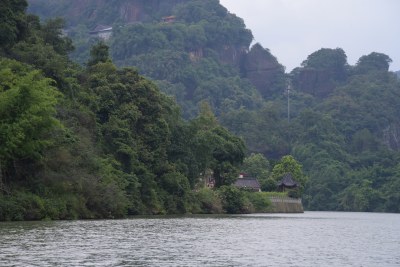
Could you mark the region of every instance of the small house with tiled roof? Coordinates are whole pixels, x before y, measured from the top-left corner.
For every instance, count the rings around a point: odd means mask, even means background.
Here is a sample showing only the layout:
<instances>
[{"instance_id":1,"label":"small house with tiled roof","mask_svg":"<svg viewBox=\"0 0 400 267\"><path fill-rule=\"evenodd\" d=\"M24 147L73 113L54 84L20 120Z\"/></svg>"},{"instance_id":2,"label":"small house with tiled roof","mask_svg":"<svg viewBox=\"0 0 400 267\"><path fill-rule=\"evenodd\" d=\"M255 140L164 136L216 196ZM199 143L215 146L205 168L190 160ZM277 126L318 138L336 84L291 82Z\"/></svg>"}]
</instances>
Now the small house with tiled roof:
<instances>
[{"instance_id":1,"label":"small house with tiled roof","mask_svg":"<svg viewBox=\"0 0 400 267\"><path fill-rule=\"evenodd\" d=\"M256 178L248 176L245 174L240 174L239 178L238 178L234 184L234 186L240 189L244 189L256 192L261 192L261 188L260 184Z\"/></svg>"}]
</instances>

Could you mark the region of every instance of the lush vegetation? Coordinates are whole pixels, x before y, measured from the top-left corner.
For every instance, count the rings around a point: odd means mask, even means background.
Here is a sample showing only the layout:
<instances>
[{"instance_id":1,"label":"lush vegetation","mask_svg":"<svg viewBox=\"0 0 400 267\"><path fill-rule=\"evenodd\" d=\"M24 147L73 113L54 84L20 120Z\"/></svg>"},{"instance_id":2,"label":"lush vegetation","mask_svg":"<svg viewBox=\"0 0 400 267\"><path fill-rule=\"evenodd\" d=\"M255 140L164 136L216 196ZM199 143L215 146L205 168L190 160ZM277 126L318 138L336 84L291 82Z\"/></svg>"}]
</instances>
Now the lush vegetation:
<instances>
[{"instance_id":1,"label":"lush vegetation","mask_svg":"<svg viewBox=\"0 0 400 267\"><path fill-rule=\"evenodd\" d=\"M95 16L68 21L68 32L76 48L71 54L71 42L61 34L62 22L56 19L41 24L35 16L25 16L23 1L6 1L13 5L3 22L1 44L3 59L1 76L8 83L11 76L20 81L0 88L5 108L24 95L23 83L31 83L33 88L47 88L49 95L40 90L33 92L32 105L19 108L15 119L1 113L2 138L9 138L1 152L2 185L1 210L48 210L49 204L62 215L41 217L110 217L125 214L193 212L249 212L263 201L229 186L239 169L259 178L264 190L273 190L284 171L291 171L301 184L305 209L318 210L374 211L400 212L399 134L400 130L399 112L400 86L398 76L388 71L390 56L375 52L362 56L354 67L348 64L345 51L340 48L323 48L311 54L300 66L288 74L268 50L257 44L250 48L252 36L241 19L231 14L215 0L170 1L164 13L157 10L140 23L128 24L111 6L115 1L103 3L107 13L94 20ZM216 174L219 190L195 189L201 173L210 168ZM106 46L86 33L102 23L113 26L113 34ZM49 1L36 0L35 10L50 17L58 10L69 10L72 1L60 1L47 11L39 6ZM157 87L177 100L185 120L180 117L179 109L172 99L159 92ZM174 23L161 23L161 16L175 15ZM290 84L290 117L287 113L288 95L285 89ZM68 54L85 67L77 66L67 59ZM37 115L36 104L47 107ZM11 134L11 129L18 129L22 137ZM22 211L11 218L21 218ZM101 7L91 5L92 11Z\"/></svg>"},{"instance_id":2,"label":"lush vegetation","mask_svg":"<svg viewBox=\"0 0 400 267\"><path fill-rule=\"evenodd\" d=\"M125 216L129 214L151 214L230 211L227 207L231 203L228 196L237 189L225 190L234 180L245 155L244 142L218 123L208 104L204 103L198 116L190 121L182 120L179 108L173 100L159 91L155 84L142 76L134 68L117 68L110 59L107 45L101 42L92 47L89 58L84 68L74 64L66 56L73 48L69 39L62 35L63 24L57 19L42 24L37 17L25 14L26 1L6 1L1 7L8 12L9 34L15 34L1 45L0 81L0 220L20 220L90 218L112 218ZM208 191L202 188L201 173L210 169L215 176L218 191ZM241 212L259 209L266 198L254 197L254 205L248 200ZM24 28L19 27L20 21Z\"/></svg>"}]
</instances>

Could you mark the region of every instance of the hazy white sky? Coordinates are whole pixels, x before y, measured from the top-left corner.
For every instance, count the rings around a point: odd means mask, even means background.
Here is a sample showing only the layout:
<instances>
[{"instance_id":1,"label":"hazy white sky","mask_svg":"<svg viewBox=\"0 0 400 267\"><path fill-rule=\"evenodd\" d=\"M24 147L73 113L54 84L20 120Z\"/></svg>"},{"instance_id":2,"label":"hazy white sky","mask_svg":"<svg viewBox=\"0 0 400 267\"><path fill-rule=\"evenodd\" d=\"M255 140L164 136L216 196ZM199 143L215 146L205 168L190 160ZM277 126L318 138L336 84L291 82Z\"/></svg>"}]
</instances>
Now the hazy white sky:
<instances>
[{"instance_id":1,"label":"hazy white sky","mask_svg":"<svg viewBox=\"0 0 400 267\"><path fill-rule=\"evenodd\" d=\"M256 42L269 49L273 55L277 57L278 61L285 66L287 72L298 66L312 53L322 48L342 48L346 53L349 64L354 65L361 56L374 52L384 53L392 59L390 70L395 71L400 70L400 0L246 0L220 0L221 4L231 12L244 19L245 24L253 33Z\"/></svg>"}]
</instances>

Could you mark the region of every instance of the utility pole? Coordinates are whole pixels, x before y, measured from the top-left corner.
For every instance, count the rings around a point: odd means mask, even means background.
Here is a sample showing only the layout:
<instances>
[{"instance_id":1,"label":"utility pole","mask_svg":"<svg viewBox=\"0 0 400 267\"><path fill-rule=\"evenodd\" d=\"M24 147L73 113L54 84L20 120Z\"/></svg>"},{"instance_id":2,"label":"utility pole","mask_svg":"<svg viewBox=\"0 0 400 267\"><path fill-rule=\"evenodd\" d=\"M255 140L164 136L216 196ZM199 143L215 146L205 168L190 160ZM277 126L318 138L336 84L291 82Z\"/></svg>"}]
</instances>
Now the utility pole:
<instances>
[{"instance_id":1,"label":"utility pole","mask_svg":"<svg viewBox=\"0 0 400 267\"><path fill-rule=\"evenodd\" d=\"M3 179L2 174L1 161L0 162L0 191L1 191L5 190L3 188Z\"/></svg>"},{"instance_id":2,"label":"utility pole","mask_svg":"<svg viewBox=\"0 0 400 267\"><path fill-rule=\"evenodd\" d=\"M290 95L291 85L290 81L288 81L287 88L287 115L288 123L290 123Z\"/></svg>"}]
</instances>

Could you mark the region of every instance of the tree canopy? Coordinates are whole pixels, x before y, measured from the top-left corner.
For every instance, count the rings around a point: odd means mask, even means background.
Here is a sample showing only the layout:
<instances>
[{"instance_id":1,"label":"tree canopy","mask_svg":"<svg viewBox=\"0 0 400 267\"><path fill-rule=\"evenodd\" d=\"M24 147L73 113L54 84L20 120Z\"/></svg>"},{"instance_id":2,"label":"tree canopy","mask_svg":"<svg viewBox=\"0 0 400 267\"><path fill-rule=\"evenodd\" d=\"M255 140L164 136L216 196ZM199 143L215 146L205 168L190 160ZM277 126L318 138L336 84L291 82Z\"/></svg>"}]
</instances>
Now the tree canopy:
<instances>
[{"instance_id":1,"label":"tree canopy","mask_svg":"<svg viewBox=\"0 0 400 267\"><path fill-rule=\"evenodd\" d=\"M63 22L57 19L41 23L37 17L22 14L23 18L32 22L23 38L12 43L0 44L5 54L0 59L0 179L0 220L20 220L90 218L110 218L121 217L131 214L153 214L201 212L201 195L197 196L194 189L201 185L201 174L210 169L217 173L219 185L229 185L237 176L237 171L244 157L245 147L243 141L232 134L218 123L210 109L191 122L182 119L179 108L173 99L160 92L155 83L140 75L136 68L119 68L112 63L108 52L110 47L102 41L92 47L86 67L75 64L68 59L67 54L72 48L70 39L62 35L61 29Z\"/></svg>"},{"instance_id":2,"label":"tree canopy","mask_svg":"<svg viewBox=\"0 0 400 267\"><path fill-rule=\"evenodd\" d=\"M49 131L61 126L59 122L55 117L56 111L55 107L61 95L52 85L52 81L43 77L39 71L33 69L28 66L13 60L1 59L0 62L0 140L1 144L0 153L0 160L3 166L7 165L13 158L35 158L40 156L44 149L51 144L51 139L49 139Z\"/></svg>"},{"instance_id":3,"label":"tree canopy","mask_svg":"<svg viewBox=\"0 0 400 267\"><path fill-rule=\"evenodd\" d=\"M4 0L0 5L0 45L3 49L7 49L23 38L24 34L26 30L26 19L25 12L28 5L26 0Z\"/></svg>"}]
</instances>

